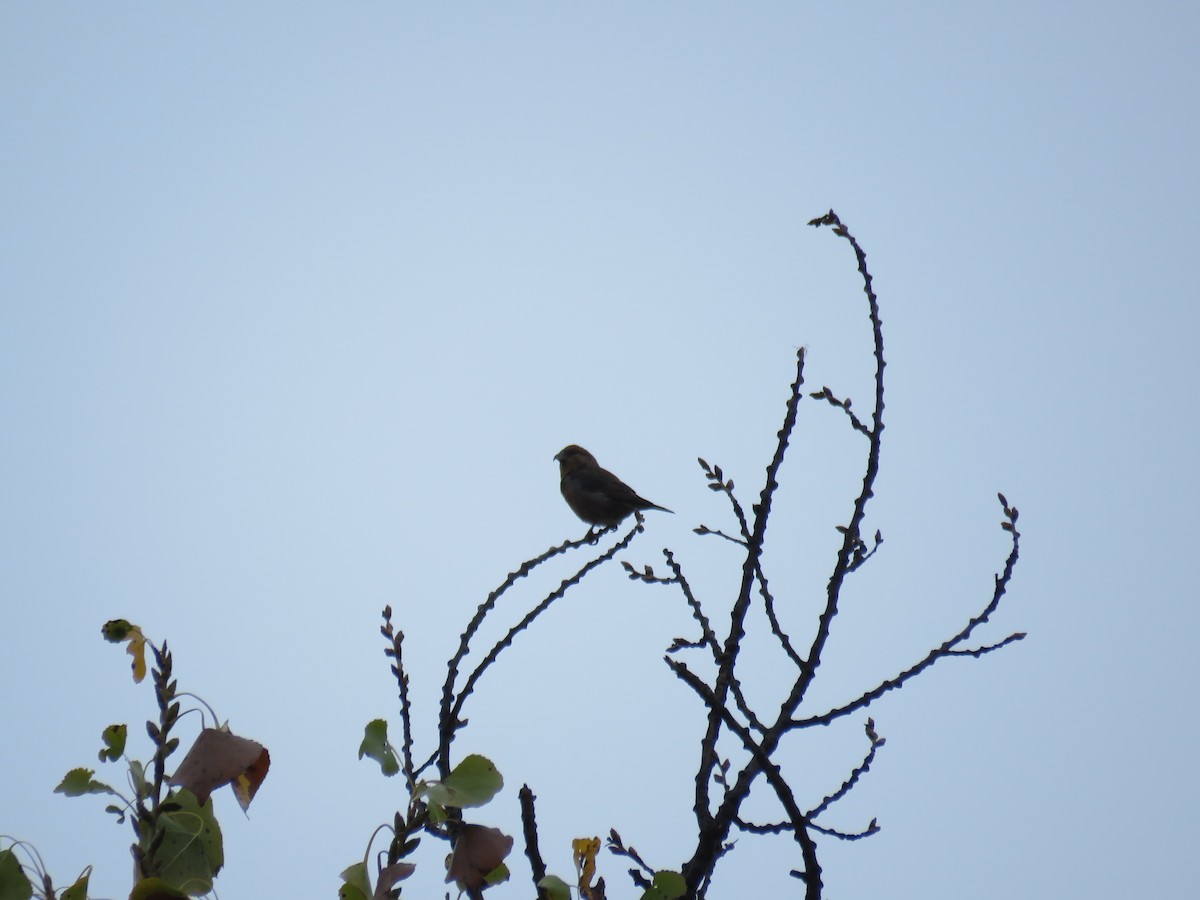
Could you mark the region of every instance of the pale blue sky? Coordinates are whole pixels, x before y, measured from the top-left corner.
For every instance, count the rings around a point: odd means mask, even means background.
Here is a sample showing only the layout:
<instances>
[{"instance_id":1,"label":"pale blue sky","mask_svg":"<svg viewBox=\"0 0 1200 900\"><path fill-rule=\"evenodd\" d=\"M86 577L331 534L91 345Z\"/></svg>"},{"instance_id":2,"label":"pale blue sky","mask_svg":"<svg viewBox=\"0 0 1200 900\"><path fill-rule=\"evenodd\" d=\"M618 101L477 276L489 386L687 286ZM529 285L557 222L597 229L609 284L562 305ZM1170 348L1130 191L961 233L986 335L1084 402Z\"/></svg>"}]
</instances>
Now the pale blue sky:
<instances>
[{"instance_id":1,"label":"pale blue sky","mask_svg":"<svg viewBox=\"0 0 1200 900\"><path fill-rule=\"evenodd\" d=\"M983 607L1006 550L994 492L1020 507L1025 556L989 638L1025 629L1029 640L979 661L950 661L872 709L886 745L873 772L824 822L851 831L878 817L884 831L859 844L820 843L829 897L1180 897L1192 891L1197 611L1194 591L1196 250L1200 14L1191 3L801 4L108 4L0 6L0 598L4 613L0 831L32 840L63 884L90 862L97 897L127 895L129 830L109 823L99 800L66 800L50 792L67 768L94 763L101 728L151 713L152 690L128 684L125 656L98 638L102 621L123 615L174 647L178 680L272 750L273 769L246 821L227 794L216 799L227 842L221 896L329 897L375 827L404 802L400 788L355 758L363 723L398 707L376 627L387 602L407 635L425 756L446 658L475 606L519 562L582 530L559 496L554 452L575 441L675 516L655 516L628 559L661 567L660 548L673 547L715 608L737 574L726 546L690 534L694 525L729 526L694 458L720 463L752 503L782 414L797 345L809 347L808 379L867 405L870 364L864 304L848 247L803 223L833 206L866 248L882 304L890 389L882 475L868 522L887 542L846 594L811 713L897 672ZM509 782L484 819L516 833L516 788L534 786L550 869L570 875L570 838L617 830L656 866L677 867L692 846L691 792L701 708L659 659L691 619L674 594L629 583L615 570L597 575L515 645L472 705L459 752L491 755ZM804 403L767 558L797 634L803 631L857 483L856 441L833 409ZM815 803L860 758L862 716L788 745L785 766ZM790 842L743 838L714 885L714 897L781 895L797 862ZM416 895L440 897L440 849L429 843ZM536 602L568 569L529 582L505 613ZM634 896L620 859L604 856L611 896ZM516 884L496 896L529 896L524 856L514 852Z\"/></svg>"}]
</instances>

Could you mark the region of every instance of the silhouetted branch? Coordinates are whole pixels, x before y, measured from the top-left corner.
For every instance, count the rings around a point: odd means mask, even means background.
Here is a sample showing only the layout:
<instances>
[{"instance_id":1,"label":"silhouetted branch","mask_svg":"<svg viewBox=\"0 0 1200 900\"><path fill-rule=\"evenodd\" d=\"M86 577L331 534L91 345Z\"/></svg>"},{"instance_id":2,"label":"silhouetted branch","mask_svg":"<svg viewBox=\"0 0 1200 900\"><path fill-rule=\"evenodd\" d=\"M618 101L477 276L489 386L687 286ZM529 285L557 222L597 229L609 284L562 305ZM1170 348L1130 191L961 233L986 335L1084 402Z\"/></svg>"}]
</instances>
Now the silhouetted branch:
<instances>
[{"instance_id":1,"label":"silhouetted branch","mask_svg":"<svg viewBox=\"0 0 1200 900\"><path fill-rule=\"evenodd\" d=\"M646 564L641 571L637 570L632 564L626 561L621 561L621 566L626 572L630 580L636 580L648 584L657 584L666 585L675 583L676 578L668 576L659 576L655 574L651 566Z\"/></svg>"},{"instance_id":2,"label":"silhouetted branch","mask_svg":"<svg viewBox=\"0 0 1200 900\"><path fill-rule=\"evenodd\" d=\"M764 835L769 834L790 833L794 831L793 825L788 822L762 823L755 823L744 820L739 816L735 816L734 825L740 830L747 833Z\"/></svg>"},{"instance_id":3,"label":"silhouetted branch","mask_svg":"<svg viewBox=\"0 0 1200 900\"><path fill-rule=\"evenodd\" d=\"M721 656L721 648L710 623L674 555L669 549L664 549L664 555L673 573L672 581L678 584L702 629L703 644L710 649L714 662L719 664ZM746 700L739 680L735 677L731 683L730 689L737 705L751 727L760 732L764 731L765 727L752 710ZM678 640L667 652L683 648L686 643Z\"/></svg>"},{"instance_id":4,"label":"silhouetted branch","mask_svg":"<svg viewBox=\"0 0 1200 900\"><path fill-rule=\"evenodd\" d=\"M721 650L719 643L709 620L701 606L673 553L668 549L663 552L667 563L673 574L673 579L679 586L692 612L693 616L700 626L703 637L703 643L710 649L714 662L718 662Z\"/></svg>"},{"instance_id":5,"label":"silhouetted branch","mask_svg":"<svg viewBox=\"0 0 1200 900\"><path fill-rule=\"evenodd\" d=\"M798 668L802 669L807 665L794 648L788 636L783 630L776 615L774 597L770 591L766 575L761 566L761 559L757 559L756 564L756 577L759 587L759 592L764 602L764 609L772 632L779 642L784 652Z\"/></svg>"},{"instance_id":6,"label":"silhouetted branch","mask_svg":"<svg viewBox=\"0 0 1200 900\"><path fill-rule=\"evenodd\" d=\"M874 544L868 552L864 543L860 539L855 549L854 557L849 566L848 572L856 571L859 567L869 559L874 556L883 541L882 533L877 529L874 538Z\"/></svg>"},{"instance_id":7,"label":"silhouetted branch","mask_svg":"<svg viewBox=\"0 0 1200 900\"><path fill-rule=\"evenodd\" d=\"M479 680L504 649L511 645L517 635L532 624L552 603L563 596L569 588L577 584L592 570L611 559L619 552L626 549L636 535L644 530L644 520L640 513L635 513L635 524L625 536L601 555L592 559L563 582L530 611L495 644L471 673L452 701L448 710L445 695L443 702L443 717L440 724L441 741L439 749L438 766L443 778L449 774L449 746L454 734L465 722L461 719L461 712L466 700L470 696ZM561 551L555 547L555 552L549 552L538 558L539 562ZM561 545L565 548L582 546L582 542L576 541ZM455 669L448 678L448 683L452 683L457 673ZM506 584L511 584L517 576L513 575ZM462 658L456 658L456 663Z\"/></svg>"},{"instance_id":8,"label":"silhouetted branch","mask_svg":"<svg viewBox=\"0 0 1200 900\"><path fill-rule=\"evenodd\" d=\"M828 386L823 386L820 391L810 393L810 397L814 399L824 399L830 404L843 410L849 418L853 428L869 438L872 431L863 423L851 409L852 402L850 398L840 399L835 396Z\"/></svg>"},{"instance_id":9,"label":"silhouetted branch","mask_svg":"<svg viewBox=\"0 0 1200 900\"><path fill-rule=\"evenodd\" d=\"M403 632L394 630L391 619L392 613L391 605L386 605L383 611L384 624L380 627L381 635L391 644L385 651L385 655L394 661L390 668L398 683L402 732L402 770L405 775L407 788L410 793L414 790L416 775L413 764L412 750L413 746L410 699L408 691L409 687L409 678L404 668L402 654Z\"/></svg>"},{"instance_id":10,"label":"silhouetted branch","mask_svg":"<svg viewBox=\"0 0 1200 900\"><path fill-rule=\"evenodd\" d=\"M792 834L800 846L805 863L806 900L818 900L822 884L820 876L821 870L815 855L815 845L805 830L810 824L796 802L792 791L778 765L770 758L782 730L777 726L768 731L760 743L743 724L737 720L727 706L716 707L719 698L712 689L682 663L667 657L666 662L675 674L697 693L711 710L715 709L727 728L740 739L760 771L771 785L778 800L790 819ZM732 804L728 793L716 820L723 823L726 836L736 817L740 801ZM720 853L724 842L723 838L714 850L714 860ZM696 883L694 890L698 893L700 881L709 879L707 875ZM742 769L743 777L748 769Z\"/></svg>"},{"instance_id":11,"label":"silhouetted branch","mask_svg":"<svg viewBox=\"0 0 1200 900\"><path fill-rule=\"evenodd\" d=\"M840 831L815 824L810 822L808 827L814 831L818 832L827 836L834 837L846 841L856 841L876 834L881 829L874 818L867 828L860 832L849 833Z\"/></svg>"},{"instance_id":12,"label":"silhouetted branch","mask_svg":"<svg viewBox=\"0 0 1200 900\"><path fill-rule=\"evenodd\" d=\"M702 740L701 759L695 779L695 810L700 836L696 853L684 868L684 876L692 893L698 891L700 883L708 878L720 847L727 834L740 799L727 811L731 801L727 794L720 807L726 810L724 820L720 822L711 812L709 786L718 759L715 749L727 697L734 680L734 670L745 629L744 625L752 594L752 586L757 574L773 495L778 486L777 476L795 425L798 405L803 394L805 350L802 346L797 352L796 372L774 456L767 468L765 484L754 510L755 518L753 532L748 534L747 558L744 564L742 581L731 611L730 631L721 654L714 692L714 702L710 704L707 728Z\"/></svg>"},{"instance_id":13,"label":"silhouetted branch","mask_svg":"<svg viewBox=\"0 0 1200 900\"><path fill-rule=\"evenodd\" d=\"M692 530L699 535L715 535L744 547L749 547L750 537L748 526L741 505L733 491L734 483L732 479L725 480L723 471L719 465L710 466L708 462L702 458L697 458L708 479L710 489L724 493L729 501L735 513L744 539L735 538L722 531L710 529L703 524ZM780 625L774 607L774 598L770 591L766 576L761 566L761 558L755 557L755 577L759 585L759 592L764 601L765 610L772 632L780 642L782 648L797 666L802 667L804 663Z\"/></svg>"},{"instance_id":14,"label":"silhouetted branch","mask_svg":"<svg viewBox=\"0 0 1200 900\"><path fill-rule=\"evenodd\" d=\"M544 898L545 894L537 885L546 874L546 867L539 850L535 810L535 802L536 798L529 786L525 783L518 793L525 844L525 853L530 862L532 873L532 880L540 898Z\"/></svg>"},{"instance_id":15,"label":"silhouetted branch","mask_svg":"<svg viewBox=\"0 0 1200 900\"><path fill-rule=\"evenodd\" d=\"M884 363L881 321L863 251L831 212L810 224L836 224L835 232L849 241L855 251L867 298L875 345L876 375L876 394L863 487L856 500L827 589L827 600L807 657L792 688L780 709L778 720L762 737L759 753L754 753L725 795L715 815L710 811L707 785L712 776L715 754L711 752L719 733L729 678L738 654L750 592L750 583L761 570L761 550L777 476L795 421L803 380L804 349L798 351L798 370L774 457L767 470L767 480L760 503L754 507L755 524L743 569L743 583L734 604L730 631L718 676L698 773L696 810L700 833L695 853L683 868L689 891L695 895L711 873L716 857L716 849L724 840L757 775L764 772L771 779L768 763L815 675L836 613L842 583L853 565L861 564L861 525L878 471L880 440L883 430L883 379ZM802 827L797 834L805 860L806 893L810 900L820 896L819 870L816 866L815 845Z\"/></svg>"},{"instance_id":16,"label":"silhouetted branch","mask_svg":"<svg viewBox=\"0 0 1200 900\"><path fill-rule=\"evenodd\" d=\"M1018 632L1010 635L999 642L994 644L986 645L971 649L960 649L950 650L946 652L946 656L961 655L971 656L977 658L1015 642L1022 640L1027 636L1022 632Z\"/></svg>"},{"instance_id":17,"label":"silhouetted branch","mask_svg":"<svg viewBox=\"0 0 1200 900\"><path fill-rule=\"evenodd\" d=\"M639 868L627 870L636 886L643 889L649 888L655 871L645 861L632 846L625 846L619 833L615 829L611 829L606 843L609 851L615 855L626 857L635 863Z\"/></svg>"},{"instance_id":18,"label":"silhouetted branch","mask_svg":"<svg viewBox=\"0 0 1200 900\"><path fill-rule=\"evenodd\" d=\"M836 719L866 707L888 691L901 687L911 679L943 658L954 655L967 655L978 656L1024 638L1025 633L1014 633L995 645L970 651L955 651L956 645L966 640L978 626L988 621L997 608L1006 591L1019 556L1019 533L1015 527L1017 510L1006 508L1002 528L1011 534L1011 549L1001 574L997 575L992 599L981 613L971 619L958 633L930 652L920 661L893 678L886 680L849 703L816 716L795 720L795 727L809 727L815 725L826 725Z\"/></svg>"},{"instance_id":19,"label":"silhouetted branch","mask_svg":"<svg viewBox=\"0 0 1200 900\"><path fill-rule=\"evenodd\" d=\"M875 376L875 400L871 426L867 433L869 445L862 488L854 504L849 524L843 528L843 543L828 583L826 606L819 619L817 631L807 656L808 668L802 672L789 702L793 711L805 695L820 664L822 651L828 639L833 620L837 613L841 586L860 554L855 551L861 543L861 526L868 502L874 495L874 484L878 474L881 440L884 429L884 372L885 366L881 318L864 252L831 209L825 216L810 221L809 225L833 225L835 233L848 241L854 250L868 303L868 309L874 342Z\"/></svg>"},{"instance_id":20,"label":"silhouetted branch","mask_svg":"<svg viewBox=\"0 0 1200 900\"><path fill-rule=\"evenodd\" d=\"M696 459L708 478L710 490L723 493L729 501L737 519L742 536L740 541L723 534L720 535L745 546L749 541L751 536L743 508L733 492L734 484L732 479L724 480L724 474L720 466L711 466L702 458Z\"/></svg>"},{"instance_id":21,"label":"silhouetted branch","mask_svg":"<svg viewBox=\"0 0 1200 900\"><path fill-rule=\"evenodd\" d=\"M712 529L702 524L693 529L694 533L701 536L708 535L718 536L726 540L743 547L748 546L746 541L732 536L719 529Z\"/></svg>"},{"instance_id":22,"label":"silhouetted branch","mask_svg":"<svg viewBox=\"0 0 1200 900\"><path fill-rule=\"evenodd\" d=\"M864 729L870 742L869 750L862 762L852 771L850 775L837 791L827 796L815 807L805 815L811 821L848 793L869 769L874 760L878 748L887 742L875 732L873 719L868 719Z\"/></svg>"},{"instance_id":23,"label":"silhouetted branch","mask_svg":"<svg viewBox=\"0 0 1200 900\"><path fill-rule=\"evenodd\" d=\"M594 535L589 531L587 535L572 541L566 541L521 564L482 602L459 637L458 648L447 664L446 680L442 687L442 699L440 719L441 725L440 731L441 737L435 757L445 760L449 745L446 739L455 729L446 730L451 720L450 708L454 700L454 683L458 676L458 668L470 649L471 643L487 615L494 609L501 596L519 580L548 560L568 551L594 543ZM442 778L449 772L443 771Z\"/></svg>"}]
</instances>

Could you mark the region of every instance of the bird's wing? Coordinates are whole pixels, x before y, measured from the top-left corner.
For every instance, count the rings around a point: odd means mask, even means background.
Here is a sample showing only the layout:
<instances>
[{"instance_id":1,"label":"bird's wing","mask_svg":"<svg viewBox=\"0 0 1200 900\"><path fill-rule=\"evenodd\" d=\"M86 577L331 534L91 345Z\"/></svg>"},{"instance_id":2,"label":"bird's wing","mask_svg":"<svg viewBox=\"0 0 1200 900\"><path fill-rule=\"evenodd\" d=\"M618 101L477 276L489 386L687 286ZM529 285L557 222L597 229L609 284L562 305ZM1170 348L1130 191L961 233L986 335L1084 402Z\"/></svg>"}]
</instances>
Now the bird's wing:
<instances>
[{"instance_id":1,"label":"bird's wing","mask_svg":"<svg viewBox=\"0 0 1200 900\"><path fill-rule=\"evenodd\" d=\"M583 492L601 497L608 501L634 506L642 499L627 485L611 472L599 467L580 468L572 474L579 489Z\"/></svg>"}]
</instances>

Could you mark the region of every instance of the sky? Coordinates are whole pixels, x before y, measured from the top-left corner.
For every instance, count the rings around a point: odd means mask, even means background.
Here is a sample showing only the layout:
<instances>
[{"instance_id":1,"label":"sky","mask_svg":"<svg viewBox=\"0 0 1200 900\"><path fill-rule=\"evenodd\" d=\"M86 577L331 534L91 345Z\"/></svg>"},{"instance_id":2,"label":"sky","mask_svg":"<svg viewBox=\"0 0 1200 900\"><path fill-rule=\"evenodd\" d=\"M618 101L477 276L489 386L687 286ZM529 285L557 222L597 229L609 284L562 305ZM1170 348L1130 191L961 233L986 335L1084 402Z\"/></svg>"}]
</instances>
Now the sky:
<instances>
[{"instance_id":1,"label":"sky","mask_svg":"<svg viewBox=\"0 0 1200 900\"><path fill-rule=\"evenodd\" d=\"M402 785L356 755L364 724L382 716L398 729L398 701L377 627L385 604L405 634L420 757L432 752L444 665L476 606L522 562L584 530L559 497L554 453L575 442L673 515L654 513L623 559L664 571L663 548L674 550L716 622L724 622L740 570L733 546L691 529L733 527L728 505L707 489L696 457L721 465L747 508L758 498L801 345L811 391L826 385L869 413L872 366L865 300L846 242L804 223L833 207L865 248L882 308L888 384L881 472L865 526L885 543L847 588L807 713L820 713L907 667L984 607L1007 551L996 491L1021 510L1022 555L1008 595L980 641L1027 631L1028 639L980 659L948 659L869 710L886 743L869 775L820 821L837 830L883 829L857 843L819 839L828 897L1183 897L1193 890L1197 660L1194 552L1197 297L1189 266L1199 240L1198 10L1192 3L656 4L113 3L0 6L0 607L3 611L0 831L32 842L61 886L91 864L93 897L128 895L130 831L103 813L104 800L52 794L66 770L95 763L104 726L128 721L133 755L150 755L141 727L155 703L99 626L123 616L172 649L180 688L201 695L236 732L269 746L273 766L247 817L224 790L214 798L226 841L220 896L330 897L375 830L407 802ZM534 788L548 867L570 881L570 839L617 831L657 868L679 868L695 839L690 799L704 711L661 661L665 647L694 628L677 592L633 583L613 565L595 572L512 645L471 700L456 752L494 759L507 785L478 818L518 835L517 788ZM787 629L807 635L861 476L863 443L828 404L802 401L764 557ZM813 806L862 758L864 714L786 741L780 762ZM799 896L792 842L745 835L721 864L710 897ZM492 640L585 560L578 553L522 580L497 611ZM746 656L747 675L767 699L793 676L761 639ZM411 893L441 897L442 848L426 839ZM602 854L609 896L637 896L620 858ZM519 838L511 883L494 896L531 895ZM762 822L780 814L762 791L748 810Z\"/></svg>"}]
</instances>

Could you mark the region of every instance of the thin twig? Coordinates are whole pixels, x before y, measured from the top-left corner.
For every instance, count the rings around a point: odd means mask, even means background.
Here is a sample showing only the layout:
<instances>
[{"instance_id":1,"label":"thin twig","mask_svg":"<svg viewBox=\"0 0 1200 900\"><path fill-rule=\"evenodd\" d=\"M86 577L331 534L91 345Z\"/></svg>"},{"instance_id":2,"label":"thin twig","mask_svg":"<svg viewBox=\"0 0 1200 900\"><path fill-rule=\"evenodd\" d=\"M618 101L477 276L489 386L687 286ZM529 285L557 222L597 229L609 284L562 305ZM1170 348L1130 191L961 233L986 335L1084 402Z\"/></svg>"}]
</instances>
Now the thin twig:
<instances>
[{"instance_id":1,"label":"thin twig","mask_svg":"<svg viewBox=\"0 0 1200 900\"><path fill-rule=\"evenodd\" d=\"M409 695L409 679L403 665L402 648L404 637L403 631L396 631L391 622L392 610L390 605L386 605L383 611L384 624L380 628L382 636L391 644L385 651L385 655L392 659L391 671L396 678L398 685L402 731L402 769L405 775L407 787L410 793L415 789L416 776L413 766L413 744L411 714L411 705Z\"/></svg>"},{"instance_id":2,"label":"thin twig","mask_svg":"<svg viewBox=\"0 0 1200 900\"><path fill-rule=\"evenodd\" d=\"M885 739L878 736L874 729L874 722L869 719L865 727L870 744L868 751L863 760L851 773L838 790L827 796L815 807L807 813L806 817L810 820L814 819L847 794L855 786L862 776L868 772L875 758L877 749L885 744Z\"/></svg>"}]
</instances>

